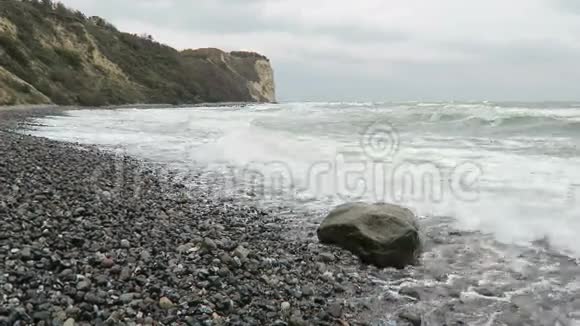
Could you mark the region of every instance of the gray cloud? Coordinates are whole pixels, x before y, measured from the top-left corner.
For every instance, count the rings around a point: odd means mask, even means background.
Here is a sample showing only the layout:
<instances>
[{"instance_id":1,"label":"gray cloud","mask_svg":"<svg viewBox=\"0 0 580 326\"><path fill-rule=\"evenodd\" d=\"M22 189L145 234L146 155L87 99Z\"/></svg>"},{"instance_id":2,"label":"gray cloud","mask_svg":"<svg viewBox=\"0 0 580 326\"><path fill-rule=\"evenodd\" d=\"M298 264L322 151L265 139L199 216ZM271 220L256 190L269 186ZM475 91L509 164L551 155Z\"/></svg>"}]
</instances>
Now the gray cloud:
<instances>
[{"instance_id":1,"label":"gray cloud","mask_svg":"<svg viewBox=\"0 0 580 326\"><path fill-rule=\"evenodd\" d=\"M480 63L501 63L515 65L548 65L552 64L557 65L561 65L568 63L576 62L580 56L580 47L576 48L568 44L548 39L540 41L518 41L510 42L490 43L483 41L479 42L471 41L456 43L450 42L445 45L449 48L466 53L475 58Z\"/></svg>"},{"instance_id":2,"label":"gray cloud","mask_svg":"<svg viewBox=\"0 0 580 326\"><path fill-rule=\"evenodd\" d=\"M564 12L567 12L576 14L580 14L580 2L579 2L575 0L558 0L554 2L555 7L560 10Z\"/></svg>"},{"instance_id":3,"label":"gray cloud","mask_svg":"<svg viewBox=\"0 0 580 326\"><path fill-rule=\"evenodd\" d=\"M80 5L88 11L87 15L99 15L117 22L129 19L144 21L149 24L183 30L204 31L214 33L249 33L266 30L274 32L322 35L355 43L374 42L394 42L406 39L406 35L401 31L381 31L354 25L324 26L310 26L291 21L262 16L258 15L260 8L267 1L263 0L250 0L178 1L151 1L140 4L126 0L103 0L99 1L65 0L69 5ZM142 32L154 33L154 30Z\"/></svg>"},{"instance_id":4,"label":"gray cloud","mask_svg":"<svg viewBox=\"0 0 580 326\"><path fill-rule=\"evenodd\" d=\"M574 86L580 82L580 70L575 63L580 54L580 23L576 15L580 13L580 5L574 0L511 0L477 0L468 2L457 0L426 1L362 0L350 2L295 0L147 0L140 1L118 0L63 0L65 4L91 15L99 15L109 20L121 29L136 33L150 33L163 42L179 48L215 46L231 50L240 48L264 52L274 62L281 98L286 100L347 99L499 99L535 100L580 98Z\"/></svg>"}]
</instances>

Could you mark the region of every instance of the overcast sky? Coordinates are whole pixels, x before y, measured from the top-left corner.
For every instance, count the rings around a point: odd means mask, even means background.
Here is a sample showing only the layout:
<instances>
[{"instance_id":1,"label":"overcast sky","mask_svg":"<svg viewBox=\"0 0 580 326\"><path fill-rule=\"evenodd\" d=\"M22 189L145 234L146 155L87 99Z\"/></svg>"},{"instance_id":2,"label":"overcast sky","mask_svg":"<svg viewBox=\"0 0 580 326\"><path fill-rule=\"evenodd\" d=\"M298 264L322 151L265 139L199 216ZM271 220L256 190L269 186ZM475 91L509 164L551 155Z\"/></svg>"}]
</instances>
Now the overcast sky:
<instances>
[{"instance_id":1,"label":"overcast sky","mask_svg":"<svg viewBox=\"0 0 580 326\"><path fill-rule=\"evenodd\" d=\"M253 50L268 56L272 61L275 70L279 100L580 100L580 0L362 0L352 1L330 0L63 0L67 6L80 10L89 16L96 15L105 18L124 31L151 34L159 41L178 48L218 47L227 50Z\"/></svg>"}]
</instances>

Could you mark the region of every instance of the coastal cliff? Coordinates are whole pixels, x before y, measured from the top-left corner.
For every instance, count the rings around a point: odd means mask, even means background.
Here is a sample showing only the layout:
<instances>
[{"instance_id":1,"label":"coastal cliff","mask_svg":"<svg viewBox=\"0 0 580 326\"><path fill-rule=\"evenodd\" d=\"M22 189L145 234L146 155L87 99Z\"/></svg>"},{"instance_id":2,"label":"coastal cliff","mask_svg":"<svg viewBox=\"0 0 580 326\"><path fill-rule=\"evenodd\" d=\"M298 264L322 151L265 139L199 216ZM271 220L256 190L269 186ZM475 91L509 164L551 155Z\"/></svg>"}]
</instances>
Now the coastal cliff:
<instances>
[{"instance_id":1,"label":"coastal cliff","mask_svg":"<svg viewBox=\"0 0 580 326\"><path fill-rule=\"evenodd\" d=\"M137 35L121 32L100 17L87 17L83 14L47 0L2 0L0 4L0 105L35 104L81 105L94 106L136 103L161 103L182 104L208 102L275 102L274 74L270 62L265 56L251 52L226 52L216 49L206 49L179 51L157 42L150 35Z\"/></svg>"},{"instance_id":2,"label":"coastal cliff","mask_svg":"<svg viewBox=\"0 0 580 326\"><path fill-rule=\"evenodd\" d=\"M257 53L240 51L227 53L221 50L213 48L205 48L207 49L187 50L182 52L182 56L185 61L187 66L196 74L202 76L207 76L206 84L202 86L204 89L204 95L208 98L224 97L235 98L241 101L272 102L276 101L274 78L273 71L269 59ZM226 94L220 93L225 91Z\"/></svg>"}]
</instances>

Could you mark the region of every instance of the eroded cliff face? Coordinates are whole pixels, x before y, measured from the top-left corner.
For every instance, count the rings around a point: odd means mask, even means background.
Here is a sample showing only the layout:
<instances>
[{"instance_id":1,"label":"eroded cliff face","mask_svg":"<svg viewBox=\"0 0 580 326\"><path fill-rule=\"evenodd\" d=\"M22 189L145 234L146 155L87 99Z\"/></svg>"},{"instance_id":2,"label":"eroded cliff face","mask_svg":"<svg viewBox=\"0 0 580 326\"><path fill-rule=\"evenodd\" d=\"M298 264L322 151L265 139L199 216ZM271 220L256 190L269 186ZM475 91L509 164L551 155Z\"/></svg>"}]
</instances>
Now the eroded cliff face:
<instances>
[{"instance_id":1,"label":"eroded cliff face","mask_svg":"<svg viewBox=\"0 0 580 326\"><path fill-rule=\"evenodd\" d=\"M251 52L238 52L226 53L217 49L190 50L181 52L154 41L150 36L139 36L121 32L101 18L95 17L87 18L81 13L67 9L63 6L13 0L2 0L0 4L0 105L53 103L67 105L87 105L92 106L134 103L166 103L181 104L205 102L275 102L275 89L273 72L267 57Z\"/></svg>"},{"instance_id":2,"label":"eroded cliff face","mask_svg":"<svg viewBox=\"0 0 580 326\"><path fill-rule=\"evenodd\" d=\"M274 73L269 59L259 54L251 52L239 52L230 52L226 60L234 63L229 66L232 66L232 71L239 73L246 82L248 90L253 99L258 102L275 102L276 100L274 77ZM247 71L248 68L253 68L253 71Z\"/></svg>"},{"instance_id":3,"label":"eroded cliff face","mask_svg":"<svg viewBox=\"0 0 580 326\"><path fill-rule=\"evenodd\" d=\"M249 90L253 95L255 100L258 101L275 102L276 98L274 72L269 60L256 60L255 64L255 68L258 74L259 78L258 82L249 82L249 87L255 91Z\"/></svg>"},{"instance_id":4,"label":"eroded cliff face","mask_svg":"<svg viewBox=\"0 0 580 326\"><path fill-rule=\"evenodd\" d=\"M262 55L252 52L246 52L240 51L227 53L219 49L211 48L202 48L204 49L189 50L183 51L182 54L188 64L192 69L198 73L201 71L212 80L210 86L213 88L206 90L211 94L209 97L221 96L227 98L231 98L234 102L239 98L243 98L243 101L266 102L275 102L276 98L274 76L274 72L269 59Z\"/></svg>"}]
</instances>

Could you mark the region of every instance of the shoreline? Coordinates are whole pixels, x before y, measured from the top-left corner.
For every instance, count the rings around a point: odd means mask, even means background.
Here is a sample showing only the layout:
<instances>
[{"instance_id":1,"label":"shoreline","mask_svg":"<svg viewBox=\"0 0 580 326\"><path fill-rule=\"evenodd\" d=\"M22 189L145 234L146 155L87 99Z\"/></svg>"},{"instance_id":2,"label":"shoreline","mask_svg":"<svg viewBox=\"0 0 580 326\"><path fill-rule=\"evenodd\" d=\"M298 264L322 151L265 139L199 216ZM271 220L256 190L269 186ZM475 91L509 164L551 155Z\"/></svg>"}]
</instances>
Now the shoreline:
<instances>
[{"instance_id":1,"label":"shoreline","mask_svg":"<svg viewBox=\"0 0 580 326\"><path fill-rule=\"evenodd\" d=\"M29 118L62 113L64 108L0 111L0 182L9 186L0 188L0 237L0 325L12 325L17 319L22 324L61 325L73 319L77 325L111 324L142 325L400 325L451 325L480 324L484 321L507 325L544 324L548 319L569 322L579 320L578 277L580 261L552 250L548 243L536 243L525 246L499 242L490 234L454 229L452 217L436 216L420 221L426 248L420 264L402 270L380 269L362 265L351 254L332 247L320 246L314 235L321 212L313 212L298 206L262 208L246 198L213 196L215 188L195 187L184 193L187 188L163 169L153 163L100 150L96 146L56 141L22 134L18 129ZM192 176L189 181L203 183L205 179ZM295 223L301 217L308 223Z\"/></svg>"},{"instance_id":2,"label":"shoreline","mask_svg":"<svg viewBox=\"0 0 580 326\"><path fill-rule=\"evenodd\" d=\"M63 106L55 104L30 104L8 105L0 105L0 111L40 109L50 109L61 108L70 110L97 109L112 109L135 108L143 109L150 108L171 108L194 107L219 107L237 105L244 106L262 104L278 104L278 102L202 102L200 103L179 104L159 103L133 103L113 105L97 106L85 106L69 105Z\"/></svg>"},{"instance_id":3,"label":"shoreline","mask_svg":"<svg viewBox=\"0 0 580 326\"><path fill-rule=\"evenodd\" d=\"M80 326L107 322L132 324L247 325L306 325L365 324L376 318L366 302L375 287L367 274L372 268L360 268L357 259L348 253L307 240L288 240L285 234L289 225L274 213L226 199L218 200L205 193L190 193L185 197L182 185L168 183L158 178L137 159L115 156L90 146L59 142L13 132L28 118L59 114L70 108L60 107L0 109L0 175L5 186L0 195L0 213L4 226L0 233L0 324L42 322L59 325L73 320Z\"/></svg>"},{"instance_id":4,"label":"shoreline","mask_svg":"<svg viewBox=\"0 0 580 326\"><path fill-rule=\"evenodd\" d=\"M13 130L20 129L21 126L27 119L44 117L50 115L61 115L66 111L89 110L108 110L127 109L131 108L144 110L149 109L180 108L203 107L222 107L235 105L241 108L249 105L266 104L269 103L243 102L222 102L216 103L207 102L203 103L177 105L167 104L146 104L140 103L94 107L86 106L61 106L52 104L42 105L24 105L0 106L0 130Z\"/></svg>"}]
</instances>

